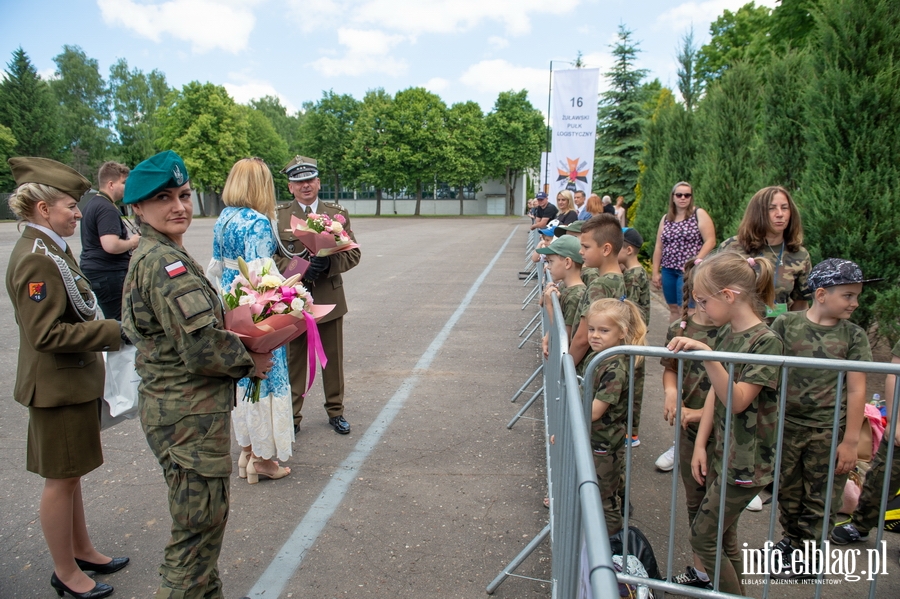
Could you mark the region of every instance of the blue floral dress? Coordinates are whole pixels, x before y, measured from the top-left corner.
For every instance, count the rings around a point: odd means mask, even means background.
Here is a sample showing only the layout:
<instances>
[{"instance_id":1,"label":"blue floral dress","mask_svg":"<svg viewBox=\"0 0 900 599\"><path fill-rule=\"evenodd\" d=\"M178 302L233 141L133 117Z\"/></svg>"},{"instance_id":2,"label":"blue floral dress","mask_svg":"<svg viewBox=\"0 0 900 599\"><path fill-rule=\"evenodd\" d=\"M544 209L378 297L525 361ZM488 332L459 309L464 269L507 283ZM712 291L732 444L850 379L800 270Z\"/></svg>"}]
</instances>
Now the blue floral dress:
<instances>
[{"instance_id":1,"label":"blue floral dress","mask_svg":"<svg viewBox=\"0 0 900 599\"><path fill-rule=\"evenodd\" d=\"M248 378L239 380L237 394L237 404L232 413L232 421L238 443L243 447L252 446L252 452L260 458L286 460L292 455L293 429L293 412L285 346L274 351L273 366L261 384L259 403L243 401L249 382ZM221 290L228 290L239 272L236 265L237 258L241 256L252 270L259 270L266 262L270 262L270 271L278 272L271 259L277 248L274 224L264 215L249 208L227 207L222 212L214 228L212 261L207 273L215 286Z\"/></svg>"}]
</instances>

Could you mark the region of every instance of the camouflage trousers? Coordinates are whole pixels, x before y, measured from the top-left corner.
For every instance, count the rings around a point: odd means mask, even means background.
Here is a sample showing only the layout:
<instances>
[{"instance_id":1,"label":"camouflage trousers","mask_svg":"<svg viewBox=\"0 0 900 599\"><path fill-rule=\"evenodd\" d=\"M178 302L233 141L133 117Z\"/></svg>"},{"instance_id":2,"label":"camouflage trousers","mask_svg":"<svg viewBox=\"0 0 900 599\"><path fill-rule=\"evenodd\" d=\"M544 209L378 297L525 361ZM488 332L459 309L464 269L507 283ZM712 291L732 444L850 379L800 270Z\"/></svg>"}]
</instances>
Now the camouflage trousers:
<instances>
[{"instance_id":1,"label":"camouflage trousers","mask_svg":"<svg viewBox=\"0 0 900 599\"><path fill-rule=\"evenodd\" d=\"M171 537L164 551L164 560L159 569L162 580L155 599L218 599L224 596L217 564L222 545L229 509L229 487L232 464L230 453L230 412L186 416L173 425L161 426L143 425L148 444L160 463L169 489L168 498L172 520Z\"/></svg>"},{"instance_id":2,"label":"camouflage trousers","mask_svg":"<svg viewBox=\"0 0 900 599\"><path fill-rule=\"evenodd\" d=\"M608 534L612 536L621 530L623 526L620 495L624 495L624 490L619 487L624 478L625 466L625 450L624 429L613 436L612 442L597 443L592 440L593 458L604 511Z\"/></svg>"},{"instance_id":3,"label":"camouflage trousers","mask_svg":"<svg viewBox=\"0 0 900 599\"><path fill-rule=\"evenodd\" d=\"M690 542L694 552L700 560L710 579L714 580L716 575L715 566L717 551L716 545L719 526L719 503L723 492L726 497L724 511L722 546L723 557L720 576L720 590L737 595L744 595L740 578L742 573L742 561L737 539L738 521L745 508L764 487L741 487L723 484L723 480L710 466L706 482L706 492L691 526Z\"/></svg>"},{"instance_id":4,"label":"camouflage trousers","mask_svg":"<svg viewBox=\"0 0 900 599\"><path fill-rule=\"evenodd\" d=\"M687 429L683 430L678 451L679 469L685 493L686 505L689 526L693 523L707 490L706 485L698 483L693 477L691 469L694 447L698 429L698 424L691 424ZM707 446L707 457L712 456L715 444L714 436L710 434ZM710 463L708 458L707 465L709 470Z\"/></svg>"},{"instance_id":5,"label":"camouflage trousers","mask_svg":"<svg viewBox=\"0 0 900 599\"><path fill-rule=\"evenodd\" d=\"M783 530L783 535L791 540L794 547L802 547L804 539L821 542L823 529L829 530L841 505L843 490L849 475L835 475L832 496L830 524L826 523L825 508L831 451L831 428L817 429L785 421L778 498L779 520ZM842 432L837 443L843 438Z\"/></svg>"},{"instance_id":6,"label":"camouflage trousers","mask_svg":"<svg viewBox=\"0 0 900 599\"><path fill-rule=\"evenodd\" d=\"M887 447L893 436L886 433L872 462L872 466L867 474L856 511L852 514L852 522L860 533L865 535L879 524L880 506L882 491L886 469ZM900 447L895 446L890 472L889 492L893 494L900 486Z\"/></svg>"}]
</instances>

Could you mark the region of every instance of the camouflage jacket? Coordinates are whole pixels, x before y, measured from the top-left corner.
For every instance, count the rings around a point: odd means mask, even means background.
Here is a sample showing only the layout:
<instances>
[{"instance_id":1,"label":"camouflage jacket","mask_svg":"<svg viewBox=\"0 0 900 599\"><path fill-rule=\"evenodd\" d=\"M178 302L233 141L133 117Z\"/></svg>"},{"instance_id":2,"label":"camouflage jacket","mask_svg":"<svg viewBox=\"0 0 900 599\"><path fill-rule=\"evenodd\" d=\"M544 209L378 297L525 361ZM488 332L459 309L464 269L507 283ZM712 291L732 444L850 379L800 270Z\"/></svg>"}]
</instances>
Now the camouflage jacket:
<instances>
[{"instance_id":1,"label":"camouflage jacket","mask_svg":"<svg viewBox=\"0 0 900 599\"><path fill-rule=\"evenodd\" d=\"M214 289L197 263L180 247L164 235L145 224L141 227L142 238L131 259L123 290L123 328L137 348L136 369L142 380L139 387L139 400L142 424L153 426L172 425L187 415L230 412L234 398L234 381L252 373L254 364L250 355L236 335L225 330L222 306Z\"/></svg>"},{"instance_id":2,"label":"camouflage jacket","mask_svg":"<svg viewBox=\"0 0 900 599\"><path fill-rule=\"evenodd\" d=\"M597 277L587 288L582 297L577 316L572 329L572 335L573 339L578 328L581 318L585 317L591 304L599 299L610 298L621 299L626 295L624 280L621 274L609 273Z\"/></svg>"},{"instance_id":3,"label":"camouflage jacket","mask_svg":"<svg viewBox=\"0 0 900 599\"><path fill-rule=\"evenodd\" d=\"M590 287L590 286L600 275L599 270L595 267L583 267L581 273L581 277L586 287Z\"/></svg>"},{"instance_id":4,"label":"camouflage jacket","mask_svg":"<svg viewBox=\"0 0 900 599\"><path fill-rule=\"evenodd\" d=\"M646 272L642 266L624 270L623 275L627 298L636 304L640 309L645 325L649 327L650 313L650 290L649 281Z\"/></svg>"},{"instance_id":5,"label":"camouflage jacket","mask_svg":"<svg viewBox=\"0 0 900 599\"><path fill-rule=\"evenodd\" d=\"M788 310L794 302L800 300L810 300L811 294L808 285L807 278L812 266L808 251L802 245L797 252L788 251L782 244L774 246L766 246L753 257L764 257L769 259L776 268L775 285L775 303L787 304ZM727 250L736 251L745 256L750 257L738 242L736 237L731 237L722 242L719 250Z\"/></svg>"},{"instance_id":6,"label":"camouflage jacket","mask_svg":"<svg viewBox=\"0 0 900 599\"><path fill-rule=\"evenodd\" d=\"M811 322L804 312L788 312L775 319L771 329L783 339L786 355L803 357L861 361L872 361L872 355L868 339L862 328L846 320L840 320L836 326L823 326ZM785 419L796 424L817 428L831 428L835 410L838 372L815 369L793 368L789 371ZM847 392L845 384L841 401L841 423L845 425Z\"/></svg>"},{"instance_id":7,"label":"camouflage jacket","mask_svg":"<svg viewBox=\"0 0 900 599\"><path fill-rule=\"evenodd\" d=\"M692 409L702 409L711 386L710 381L702 361L696 360L685 360L683 369L682 392L682 400L683 406ZM667 345L674 337L683 336L702 342L712 348L716 347L719 329L713 325L705 326L696 324L689 316L685 329L680 329L681 321L676 321L670 325L667 334ZM670 358L662 358L661 363L665 369L677 373L678 369L677 360Z\"/></svg>"},{"instance_id":8,"label":"camouflage jacket","mask_svg":"<svg viewBox=\"0 0 900 599\"><path fill-rule=\"evenodd\" d=\"M778 410L777 395L779 367L745 364L735 364L734 381L763 386L758 395L742 413L733 413L732 418L730 453L725 463L727 470L725 477L726 483L738 486L764 486L773 480L777 433ZM718 351L757 354L783 355L783 342L764 322L735 334L729 324L719 329L719 342L714 349ZM718 398L715 405L714 428L716 439L715 457L710 461L721 476L723 469L725 407L722 398Z\"/></svg>"},{"instance_id":9,"label":"camouflage jacket","mask_svg":"<svg viewBox=\"0 0 900 599\"><path fill-rule=\"evenodd\" d=\"M628 369L629 358L625 356L614 356L605 360L598 366L594 382L594 400L605 402L610 405L600 419L592 423L591 430L591 440L593 448L605 447L614 452L624 442L627 424L629 390L628 385L629 380Z\"/></svg>"},{"instance_id":10,"label":"camouflage jacket","mask_svg":"<svg viewBox=\"0 0 900 599\"><path fill-rule=\"evenodd\" d=\"M575 285L577 286L567 287L561 290L560 295L560 306L562 310L564 319L564 324L571 327L577 324L577 319L579 316L579 308L582 297L586 290L585 285Z\"/></svg>"}]
</instances>

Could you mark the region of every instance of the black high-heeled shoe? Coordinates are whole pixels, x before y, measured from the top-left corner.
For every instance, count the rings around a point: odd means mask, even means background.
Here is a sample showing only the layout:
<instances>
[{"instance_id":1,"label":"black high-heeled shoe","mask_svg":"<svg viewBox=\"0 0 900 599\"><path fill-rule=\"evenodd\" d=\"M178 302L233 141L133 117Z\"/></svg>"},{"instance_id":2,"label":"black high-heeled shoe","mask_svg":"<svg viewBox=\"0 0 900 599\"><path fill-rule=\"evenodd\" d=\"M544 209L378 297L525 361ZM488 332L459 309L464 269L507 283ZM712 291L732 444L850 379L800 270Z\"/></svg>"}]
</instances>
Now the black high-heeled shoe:
<instances>
[{"instance_id":1,"label":"black high-heeled shoe","mask_svg":"<svg viewBox=\"0 0 900 599\"><path fill-rule=\"evenodd\" d=\"M51 576L50 584L56 591L59 597L63 597L66 592L75 599L99 599L107 597L113 593L113 587L107 584L101 583L96 583L93 589L83 593L78 593L68 588L57 576L55 572Z\"/></svg>"},{"instance_id":2,"label":"black high-heeled shoe","mask_svg":"<svg viewBox=\"0 0 900 599\"><path fill-rule=\"evenodd\" d=\"M130 561L130 557L116 557L111 559L111 561L105 564L98 564L75 558L76 565L83 571L92 571L98 574L104 575L116 572L127 566Z\"/></svg>"}]
</instances>

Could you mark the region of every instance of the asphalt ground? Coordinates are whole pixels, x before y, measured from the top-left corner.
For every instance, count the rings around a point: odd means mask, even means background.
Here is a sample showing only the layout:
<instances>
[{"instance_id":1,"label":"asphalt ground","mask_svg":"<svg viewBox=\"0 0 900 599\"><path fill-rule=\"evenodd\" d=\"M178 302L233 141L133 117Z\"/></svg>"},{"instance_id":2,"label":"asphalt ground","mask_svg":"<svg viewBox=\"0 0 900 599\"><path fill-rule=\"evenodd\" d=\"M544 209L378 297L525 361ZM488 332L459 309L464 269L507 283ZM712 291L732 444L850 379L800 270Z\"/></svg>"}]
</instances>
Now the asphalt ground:
<instances>
[{"instance_id":1,"label":"asphalt ground","mask_svg":"<svg viewBox=\"0 0 900 599\"><path fill-rule=\"evenodd\" d=\"M338 436L328 425L318 381L306 403L288 478L249 485L234 474L231 489L231 513L219 566L227 597L257 596L319 599L337 597L432 598L483 597L485 587L547 522L544 435L540 402L509 431L505 425L523 403L508 400L539 363L537 337L517 351L518 335L537 307L519 310L527 292L515 275L523 266L527 221L514 218L355 218L352 223L363 250L362 263L344 277L350 312L345 318L346 417L354 427L350 435ZM129 421L103 432L105 464L82 479L90 535L99 549L110 555L130 555L132 562L124 571L97 579L115 585L115 597L151 597L158 584L157 570L169 529L166 485L136 421ZM0 293L0 379L6 383L0 407L0 447L7 459L0 462L0 599L55 597L48 583L53 568L37 518L42 479L24 470L27 411L11 399L19 337L7 296ZM672 443L672 431L662 420L661 368L648 363L640 447L634 449L633 523L647 532L662 568L666 560L671 475L654 470L653 461ZM550 546L543 543L493 595L502 598L550 597ZM196 219L184 241L189 252L204 266L209 260L213 219ZM897 540L887 537L888 575L880 578L877 597L900 597ZM769 508L742 517L740 539L761 547L768 529ZM691 561L683 506L677 507L674 573ZM865 597L869 587L862 582L845 582L824 589L823 597ZM667 309L655 299L649 341L656 346L664 342ZM14 224L1 223L0 244L6 257L19 235ZM769 597L813 597L810 587L776 587ZM70 239L76 256L80 250L77 233ZM761 597L760 587L748 587L751 596ZM0 261L0 274L5 275L6 259Z\"/></svg>"}]
</instances>

